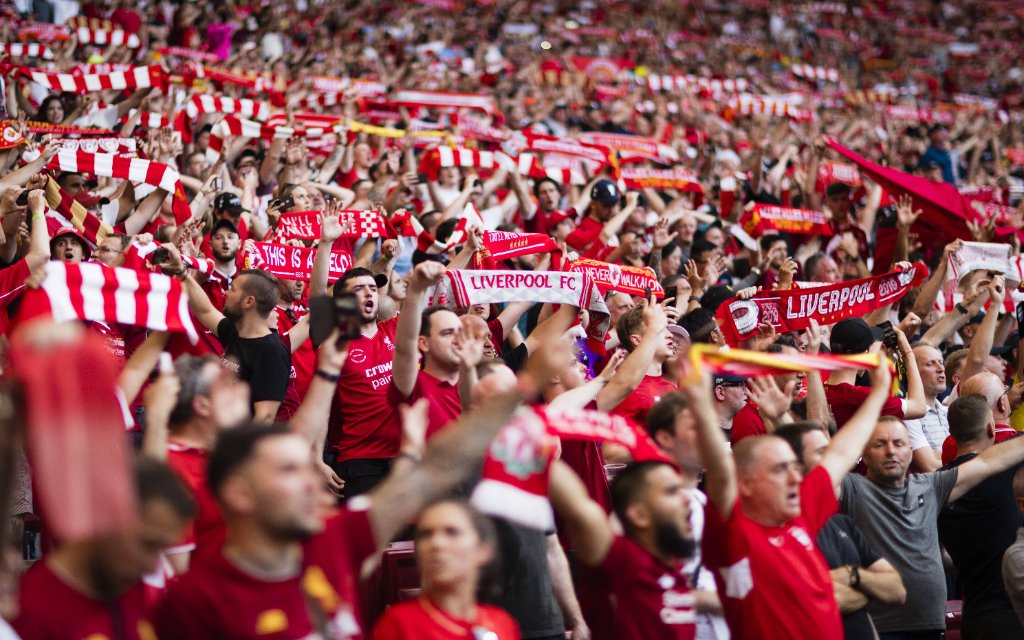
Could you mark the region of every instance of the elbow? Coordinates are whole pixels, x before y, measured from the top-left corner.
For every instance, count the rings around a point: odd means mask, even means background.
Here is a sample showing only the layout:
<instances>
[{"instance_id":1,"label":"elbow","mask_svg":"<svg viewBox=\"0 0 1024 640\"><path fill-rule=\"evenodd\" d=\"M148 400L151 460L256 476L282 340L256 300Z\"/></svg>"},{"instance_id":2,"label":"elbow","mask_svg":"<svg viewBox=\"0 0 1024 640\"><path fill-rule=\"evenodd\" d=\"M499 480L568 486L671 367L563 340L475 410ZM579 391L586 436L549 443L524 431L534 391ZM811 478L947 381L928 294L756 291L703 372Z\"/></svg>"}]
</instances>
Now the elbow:
<instances>
[{"instance_id":1,"label":"elbow","mask_svg":"<svg viewBox=\"0 0 1024 640\"><path fill-rule=\"evenodd\" d=\"M902 605L906 602L907 592L901 577L898 572L893 571L891 579L893 582L892 588L884 593L882 597L877 598L880 603L892 606L898 606Z\"/></svg>"}]
</instances>

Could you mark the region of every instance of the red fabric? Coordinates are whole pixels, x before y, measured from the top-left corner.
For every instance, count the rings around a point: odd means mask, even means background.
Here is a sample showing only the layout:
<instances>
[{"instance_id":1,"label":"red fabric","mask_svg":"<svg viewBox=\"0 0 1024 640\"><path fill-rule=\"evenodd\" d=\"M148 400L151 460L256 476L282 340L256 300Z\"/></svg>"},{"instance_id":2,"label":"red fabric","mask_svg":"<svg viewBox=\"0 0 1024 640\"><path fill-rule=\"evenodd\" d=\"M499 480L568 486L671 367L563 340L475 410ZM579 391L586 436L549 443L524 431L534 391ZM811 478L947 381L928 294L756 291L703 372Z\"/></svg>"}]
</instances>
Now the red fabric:
<instances>
[{"instance_id":1,"label":"red fabric","mask_svg":"<svg viewBox=\"0 0 1024 640\"><path fill-rule=\"evenodd\" d=\"M81 593L60 579L44 561L37 561L21 579L19 596L20 612L11 624L22 638L50 638L54 639L89 638L121 638L125 640L149 640L154 637L143 584L138 582L113 603L96 600ZM113 616L115 609L120 613L121 618L116 626Z\"/></svg>"},{"instance_id":2,"label":"red fabric","mask_svg":"<svg viewBox=\"0 0 1024 640\"><path fill-rule=\"evenodd\" d=\"M277 416L277 420L287 420L292 416L304 397L312 381L316 368L316 353L309 338L291 355L291 380L285 399L282 403ZM278 332L290 347L290 339L285 335L301 319L305 312L294 313L295 323L290 319L283 309L279 308L277 313L278 321Z\"/></svg>"},{"instance_id":3,"label":"red fabric","mask_svg":"<svg viewBox=\"0 0 1024 640\"><path fill-rule=\"evenodd\" d=\"M943 465L947 465L957 457L957 445L952 436L947 436L943 443L942 448L941 458ZM1000 443L1010 439L1018 435L1018 432L1009 425L1003 424L996 424L995 435L995 443Z\"/></svg>"},{"instance_id":4,"label":"red fabric","mask_svg":"<svg viewBox=\"0 0 1024 640\"><path fill-rule=\"evenodd\" d=\"M218 271L214 270L208 275L207 279L201 286L206 293L214 307L218 310L223 310L226 299L226 295L231 285L231 279L225 276Z\"/></svg>"},{"instance_id":5,"label":"red fabric","mask_svg":"<svg viewBox=\"0 0 1024 640\"><path fill-rule=\"evenodd\" d=\"M417 376L416 382L409 396L404 398L400 391L392 385L389 390L388 397L392 408L401 403L411 404L424 397L429 401L427 439L431 438L459 417L462 409L457 386L438 379L427 372L420 370Z\"/></svg>"},{"instance_id":6,"label":"red fabric","mask_svg":"<svg viewBox=\"0 0 1024 640\"><path fill-rule=\"evenodd\" d=\"M767 434L767 432L764 422L759 413L759 409L757 405L748 399L746 404L736 415L733 419L731 439L731 445L734 446L744 438L752 436Z\"/></svg>"},{"instance_id":7,"label":"red fabric","mask_svg":"<svg viewBox=\"0 0 1024 640\"><path fill-rule=\"evenodd\" d=\"M336 422L341 428L340 437L328 443L329 449L338 450L338 462L356 459L382 459L397 456L400 439L400 428L398 414L388 398L388 390L391 385L395 333L398 316L378 325L378 332L371 338L361 336L348 344L348 356L342 370L337 397L339 402Z\"/></svg>"},{"instance_id":8,"label":"red fabric","mask_svg":"<svg viewBox=\"0 0 1024 640\"><path fill-rule=\"evenodd\" d=\"M800 486L801 515L780 527L763 526L743 514L741 500L737 499L729 517L725 520L713 504L708 505L702 545L705 564L715 575L726 619L734 637L784 640L834 638L843 637L842 625L827 566L814 541L818 531L838 507L831 479L824 468L818 467L807 474Z\"/></svg>"},{"instance_id":9,"label":"red fabric","mask_svg":"<svg viewBox=\"0 0 1024 640\"><path fill-rule=\"evenodd\" d=\"M186 531L186 535L181 544L183 552L187 546L194 545L193 558L215 551L223 544L225 537L225 523L219 507L207 484L206 473L208 451L175 442L173 439L168 441L167 464L181 477L192 493L197 505L197 515Z\"/></svg>"},{"instance_id":10,"label":"red fabric","mask_svg":"<svg viewBox=\"0 0 1024 640\"><path fill-rule=\"evenodd\" d=\"M825 390L826 400L832 411L835 418L837 427L841 428L854 414L870 394L870 387L852 385L848 383L840 383L838 384L825 384ZM896 397L890 397L885 401L880 415L894 416L900 419L904 419L903 401Z\"/></svg>"},{"instance_id":11,"label":"red fabric","mask_svg":"<svg viewBox=\"0 0 1024 640\"><path fill-rule=\"evenodd\" d=\"M219 553L210 554L204 561L196 564L170 588L165 599L158 607L154 619L159 638L259 638L269 640L291 640L310 636L315 631L303 593L316 600L327 616L341 627L361 626L357 574L363 562L376 549L367 512L346 510L327 521L325 530L306 541L303 546L303 575L281 581L267 581L254 578L238 569ZM367 637L356 631L345 636L357 640Z\"/></svg>"},{"instance_id":12,"label":"red fabric","mask_svg":"<svg viewBox=\"0 0 1024 640\"><path fill-rule=\"evenodd\" d=\"M621 640L690 640L695 637L695 623L694 596L681 561L668 566L629 538L617 535L602 566L585 571L584 576L591 574L598 587L608 594L614 610L615 636Z\"/></svg>"},{"instance_id":13,"label":"red fabric","mask_svg":"<svg viewBox=\"0 0 1024 640\"><path fill-rule=\"evenodd\" d=\"M647 415L652 406L667 394L677 390L676 385L667 382L660 376L653 376L647 375L636 388L611 411L612 414L624 416L641 425L646 425Z\"/></svg>"},{"instance_id":14,"label":"red fabric","mask_svg":"<svg viewBox=\"0 0 1024 640\"><path fill-rule=\"evenodd\" d=\"M517 640L521 637L516 622L502 609L488 605L478 605L475 618L471 620L457 618L443 611L423 596L415 600L401 603L388 609L378 622L373 633L373 640L450 640L476 637L472 630L482 628L495 633L502 640Z\"/></svg>"},{"instance_id":15,"label":"red fabric","mask_svg":"<svg viewBox=\"0 0 1024 640\"><path fill-rule=\"evenodd\" d=\"M586 249L596 242L602 244L598 238L604 224L589 216L586 216L580 221L577 226L566 238L566 242L569 246L578 251L582 251Z\"/></svg>"}]
</instances>

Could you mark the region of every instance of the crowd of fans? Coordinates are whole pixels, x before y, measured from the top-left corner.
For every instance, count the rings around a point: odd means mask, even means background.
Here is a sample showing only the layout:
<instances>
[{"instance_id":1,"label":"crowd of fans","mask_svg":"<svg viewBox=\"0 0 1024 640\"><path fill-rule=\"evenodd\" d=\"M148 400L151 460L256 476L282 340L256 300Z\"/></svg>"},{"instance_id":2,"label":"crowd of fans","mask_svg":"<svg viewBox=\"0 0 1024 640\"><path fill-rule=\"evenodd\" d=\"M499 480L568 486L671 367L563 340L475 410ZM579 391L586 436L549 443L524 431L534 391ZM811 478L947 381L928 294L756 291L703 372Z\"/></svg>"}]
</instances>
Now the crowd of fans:
<instances>
[{"instance_id":1,"label":"crowd of fans","mask_svg":"<svg viewBox=\"0 0 1024 640\"><path fill-rule=\"evenodd\" d=\"M845 2L390 1L175 2L39 0L0 4L0 364L0 495L12 525L0 556L0 639L346 638L627 639L1024 637L1024 385L1019 329L1024 323L1024 69L1020 56L1024 7L1009 1L850 0Z\"/></svg>"}]
</instances>

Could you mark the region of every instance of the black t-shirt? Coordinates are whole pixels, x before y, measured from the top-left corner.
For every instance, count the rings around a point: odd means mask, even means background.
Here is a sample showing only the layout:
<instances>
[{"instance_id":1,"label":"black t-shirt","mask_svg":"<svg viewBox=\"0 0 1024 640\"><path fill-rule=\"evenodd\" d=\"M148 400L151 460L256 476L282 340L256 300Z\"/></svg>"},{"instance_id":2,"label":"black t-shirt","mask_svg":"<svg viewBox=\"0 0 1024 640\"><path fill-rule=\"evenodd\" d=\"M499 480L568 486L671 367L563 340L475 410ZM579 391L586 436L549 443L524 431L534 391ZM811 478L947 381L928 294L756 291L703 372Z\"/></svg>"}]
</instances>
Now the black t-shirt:
<instances>
[{"instance_id":1,"label":"black t-shirt","mask_svg":"<svg viewBox=\"0 0 1024 640\"><path fill-rule=\"evenodd\" d=\"M289 351L277 333L273 332L260 338L241 338L232 320L225 318L217 326L217 336L224 347L224 355L223 364L236 370L240 379L249 383L251 390L251 402L268 401L284 401L290 378L291 363Z\"/></svg>"},{"instance_id":2,"label":"black t-shirt","mask_svg":"<svg viewBox=\"0 0 1024 640\"><path fill-rule=\"evenodd\" d=\"M516 347L510 350L505 350L500 356L505 362L513 371L518 373L524 365L529 354L525 341Z\"/></svg>"},{"instance_id":3,"label":"black t-shirt","mask_svg":"<svg viewBox=\"0 0 1024 640\"><path fill-rule=\"evenodd\" d=\"M875 563L880 557L857 527L852 519L844 514L836 514L830 518L817 534L817 542L830 570L846 565L853 565L863 569ZM866 607L842 616L846 640L870 640L875 637L873 627L869 618Z\"/></svg>"},{"instance_id":4,"label":"black t-shirt","mask_svg":"<svg viewBox=\"0 0 1024 640\"><path fill-rule=\"evenodd\" d=\"M522 639L543 638L564 634L565 628L561 612L554 595L547 557L547 534L542 531L522 526L500 518L495 518L503 567L504 579L499 597L492 603L506 610L518 622Z\"/></svg>"},{"instance_id":5,"label":"black t-shirt","mask_svg":"<svg viewBox=\"0 0 1024 640\"><path fill-rule=\"evenodd\" d=\"M996 610L1014 611L1002 579L1002 558L1007 548L1015 542L1017 529L1022 526L1022 517L1016 505L1012 485L1012 479L1019 466L988 478L954 502L947 502L938 516L939 537L958 570L964 590L964 615L973 615ZM942 469L954 468L974 458L978 454L971 453L958 457Z\"/></svg>"}]
</instances>

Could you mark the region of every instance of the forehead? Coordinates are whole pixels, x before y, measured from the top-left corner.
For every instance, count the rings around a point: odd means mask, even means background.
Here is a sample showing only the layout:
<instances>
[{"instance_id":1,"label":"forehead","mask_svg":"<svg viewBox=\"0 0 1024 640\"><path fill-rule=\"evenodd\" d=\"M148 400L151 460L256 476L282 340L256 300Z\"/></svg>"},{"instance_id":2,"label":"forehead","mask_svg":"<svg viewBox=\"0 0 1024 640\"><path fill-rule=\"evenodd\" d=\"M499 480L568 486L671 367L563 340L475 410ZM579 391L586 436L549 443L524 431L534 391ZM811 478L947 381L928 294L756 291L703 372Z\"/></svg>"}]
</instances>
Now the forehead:
<instances>
[{"instance_id":1,"label":"forehead","mask_svg":"<svg viewBox=\"0 0 1024 640\"><path fill-rule=\"evenodd\" d=\"M818 429L814 429L803 434L802 440L805 449L810 450L816 450L829 444L829 440L825 433Z\"/></svg>"},{"instance_id":2,"label":"forehead","mask_svg":"<svg viewBox=\"0 0 1024 640\"><path fill-rule=\"evenodd\" d=\"M462 324L460 319L455 313L445 310L434 313L431 317L431 326L432 332L454 329L460 329Z\"/></svg>"},{"instance_id":3,"label":"forehead","mask_svg":"<svg viewBox=\"0 0 1024 640\"><path fill-rule=\"evenodd\" d=\"M919 360L926 362L936 361L943 362L943 357L940 351L930 346L920 346L915 348L915 354Z\"/></svg>"},{"instance_id":4,"label":"forehead","mask_svg":"<svg viewBox=\"0 0 1024 640\"><path fill-rule=\"evenodd\" d=\"M252 461L277 465L305 461L309 459L307 442L301 436L290 434L265 438L256 446Z\"/></svg>"},{"instance_id":5,"label":"forehead","mask_svg":"<svg viewBox=\"0 0 1024 640\"><path fill-rule=\"evenodd\" d=\"M877 423L872 436L872 440L889 440L906 439L908 435L907 428L901 421L895 420L888 420Z\"/></svg>"},{"instance_id":6,"label":"forehead","mask_svg":"<svg viewBox=\"0 0 1024 640\"><path fill-rule=\"evenodd\" d=\"M420 517L418 524L418 528L446 526L465 528L470 526L470 518L464 509L456 505L449 503L440 503L427 508Z\"/></svg>"},{"instance_id":7,"label":"forehead","mask_svg":"<svg viewBox=\"0 0 1024 640\"><path fill-rule=\"evenodd\" d=\"M756 462L755 467L761 470L766 470L780 464L784 464L796 461L796 457L794 452L790 446L785 442L773 437L763 441L755 452L755 458Z\"/></svg>"},{"instance_id":8,"label":"forehead","mask_svg":"<svg viewBox=\"0 0 1024 640\"><path fill-rule=\"evenodd\" d=\"M345 291L352 291L359 287L370 286L368 287L376 288L376 282L372 276L364 275L351 278L345 282Z\"/></svg>"}]
</instances>

